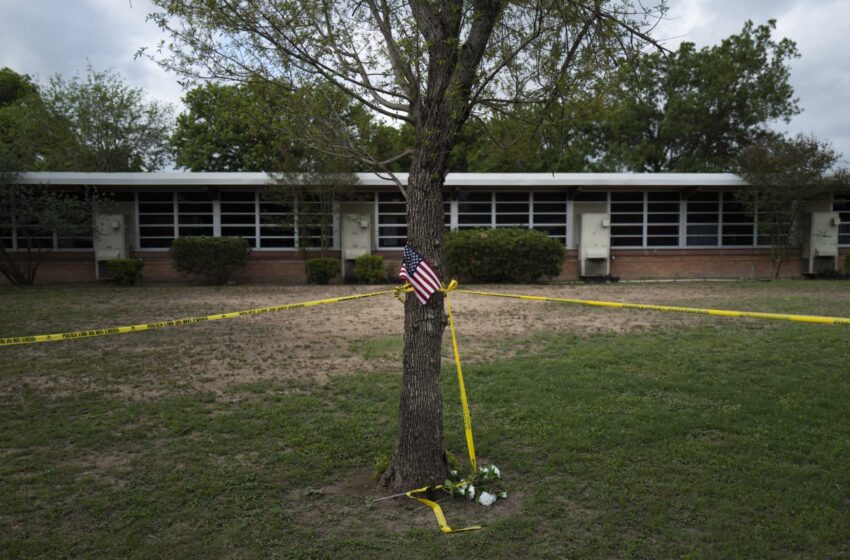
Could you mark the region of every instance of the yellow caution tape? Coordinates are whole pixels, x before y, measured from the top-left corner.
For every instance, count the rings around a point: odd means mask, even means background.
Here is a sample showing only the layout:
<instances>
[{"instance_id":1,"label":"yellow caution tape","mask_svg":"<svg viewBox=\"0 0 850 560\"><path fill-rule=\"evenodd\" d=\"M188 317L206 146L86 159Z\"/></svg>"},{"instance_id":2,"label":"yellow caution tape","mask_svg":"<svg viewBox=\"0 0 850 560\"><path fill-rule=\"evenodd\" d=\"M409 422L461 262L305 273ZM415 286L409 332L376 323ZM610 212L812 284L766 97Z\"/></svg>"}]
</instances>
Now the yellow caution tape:
<instances>
[{"instance_id":1,"label":"yellow caution tape","mask_svg":"<svg viewBox=\"0 0 850 560\"><path fill-rule=\"evenodd\" d=\"M457 280L452 280L447 287L438 291L445 293L454 357L457 373L465 434L472 473L477 473L477 462L475 454L471 420L458 346L451 305L450 292L455 291L457 286ZM426 492L431 487L424 487L404 493L408 497L416 500L432 509L440 528L443 533L455 533L481 529L481 526L472 526L460 529L452 529L447 522L440 506L434 501L413 495ZM414 288L407 282L406 284L395 289L394 296L404 303L404 293L411 292ZM440 489L444 486L438 485L433 489Z\"/></svg>"},{"instance_id":2,"label":"yellow caution tape","mask_svg":"<svg viewBox=\"0 0 850 560\"><path fill-rule=\"evenodd\" d=\"M633 304L617 302L536 296L521 295L504 293L467 290L457 290L458 293L474 295L540 301L546 301L612 308L634 309L699 314L727 317L767 319L821 324L850 325L850 318L756 312L683 307L642 304Z\"/></svg>"},{"instance_id":3,"label":"yellow caution tape","mask_svg":"<svg viewBox=\"0 0 850 560\"><path fill-rule=\"evenodd\" d=\"M0 338L0 346L7 346L74 339L109 335L143 331L210 321L256 315L299 308L303 308L336 303L394 293L393 289L377 292L332 298L231 312L198 317L194 317L128 326L97 329L62 333L52 334Z\"/></svg>"},{"instance_id":4,"label":"yellow caution tape","mask_svg":"<svg viewBox=\"0 0 850 560\"><path fill-rule=\"evenodd\" d=\"M457 286L456 280L451 280L449 286L444 290L447 307L454 357L457 372L465 433L472 472L477 474L477 463L475 454L471 421L461 364L452 312L451 302L449 292L454 291Z\"/></svg>"},{"instance_id":5,"label":"yellow caution tape","mask_svg":"<svg viewBox=\"0 0 850 560\"><path fill-rule=\"evenodd\" d=\"M437 502L424 498L415 496L414 494L423 493L429 490L429 487L424 487L404 493L408 497L416 500L431 508L443 533L456 533L482 529L482 526L471 526L460 529L452 529L447 523L446 519L440 506ZM439 489L443 486L437 486L433 489Z\"/></svg>"},{"instance_id":6,"label":"yellow caution tape","mask_svg":"<svg viewBox=\"0 0 850 560\"><path fill-rule=\"evenodd\" d=\"M454 324L450 296L450 292L455 291L458 285L457 281L453 279L449 283L448 287L438 290L445 294L446 303L452 341L454 358L457 372L464 427L468 451L471 467L473 473L477 473L477 462L475 454L470 414L462 370L456 334ZM403 302L405 301L402 294L410 292L414 289L408 282L404 285L396 288L394 292L396 298Z\"/></svg>"}]
</instances>

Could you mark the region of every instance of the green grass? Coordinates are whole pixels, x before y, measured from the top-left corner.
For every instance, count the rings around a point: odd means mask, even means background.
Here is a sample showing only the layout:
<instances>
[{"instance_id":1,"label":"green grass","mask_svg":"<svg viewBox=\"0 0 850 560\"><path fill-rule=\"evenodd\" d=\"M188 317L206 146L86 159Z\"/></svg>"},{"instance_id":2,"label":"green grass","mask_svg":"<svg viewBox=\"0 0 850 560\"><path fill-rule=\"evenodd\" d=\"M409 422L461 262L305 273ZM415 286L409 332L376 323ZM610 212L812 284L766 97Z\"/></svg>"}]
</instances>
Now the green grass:
<instances>
[{"instance_id":1,"label":"green grass","mask_svg":"<svg viewBox=\"0 0 850 560\"><path fill-rule=\"evenodd\" d=\"M521 358L498 358L464 367L479 455L501 468L511 497L490 510L453 503L445 507L450 524L484 522L484 531L441 536L430 513L414 504L369 504L364 495L344 490L392 446L400 378L397 374L367 373L338 376L323 384L281 380L234 384L219 394L176 387L155 397L128 399L108 388L146 368L148 352L125 353L113 342L76 357L74 342L31 350L0 348L0 558L43 558L443 558L845 558L850 556L850 328L799 324L709 319L684 328L653 328L630 335L544 332L500 343L520 350ZM850 315L850 285L830 283L797 283L812 304L800 311ZM466 456L453 366L444 364L447 447L458 457ZM735 297L762 310L785 311L787 285L730 285ZM57 391L21 381L37 359L47 360L69 378L91 377L96 382ZM377 337L351 347L370 360L392 356L398 339ZM26 297L10 305L38 307Z\"/></svg>"}]
</instances>

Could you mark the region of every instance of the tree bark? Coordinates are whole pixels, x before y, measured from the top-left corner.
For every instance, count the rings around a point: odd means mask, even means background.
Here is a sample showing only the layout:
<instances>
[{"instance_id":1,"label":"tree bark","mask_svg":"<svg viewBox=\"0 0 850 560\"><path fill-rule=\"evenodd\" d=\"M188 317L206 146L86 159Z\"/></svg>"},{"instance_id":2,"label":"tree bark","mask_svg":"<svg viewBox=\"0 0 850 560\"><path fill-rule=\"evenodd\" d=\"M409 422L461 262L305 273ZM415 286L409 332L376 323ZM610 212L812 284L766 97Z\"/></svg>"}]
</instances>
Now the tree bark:
<instances>
[{"instance_id":1,"label":"tree bark","mask_svg":"<svg viewBox=\"0 0 850 560\"><path fill-rule=\"evenodd\" d=\"M425 38L429 41L427 83L423 97L412 99L412 119L416 128L416 136L407 190L407 211L408 241L429 263L443 280L444 265L442 189L447 171L449 155L461 128L469 116L471 88L479 65L501 7L501 0L476 0L473 4L474 15L467 40L461 46L462 4L456 0L445 2L439 10L436 5L416 2L410 4L413 14ZM444 483L448 473L443 437L443 414L441 384L441 341L447 320L443 310L444 295L436 292L424 307L411 296L405 302L404 365L399 413L399 430L391 465L381 478L383 484L399 491Z\"/></svg>"},{"instance_id":2,"label":"tree bark","mask_svg":"<svg viewBox=\"0 0 850 560\"><path fill-rule=\"evenodd\" d=\"M382 484L399 491L443 483L448 474L443 435L443 411L441 387L441 352L442 336L446 323L443 294L437 292L424 307L410 293L405 303L403 372L398 431L392 463L381 479ZM429 263L444 281L443 212L442 189L447 169L448 156L457 128L452 121L451 113L445 103L434 104L423 116L409 176L407 208L408 241Z\"/></svg>"}]
</instances>

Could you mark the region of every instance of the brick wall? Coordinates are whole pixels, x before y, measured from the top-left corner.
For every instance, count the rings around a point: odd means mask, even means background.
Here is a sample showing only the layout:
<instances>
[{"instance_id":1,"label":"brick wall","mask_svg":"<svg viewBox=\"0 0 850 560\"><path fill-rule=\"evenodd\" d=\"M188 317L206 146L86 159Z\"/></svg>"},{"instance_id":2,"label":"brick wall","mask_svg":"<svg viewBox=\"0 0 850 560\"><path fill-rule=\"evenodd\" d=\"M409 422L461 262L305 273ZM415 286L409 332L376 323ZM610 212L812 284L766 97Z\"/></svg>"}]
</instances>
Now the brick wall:
<instances>
[{"instance_id":1,"label":"brick wall","mask_svg":"<svg viewBox=\"0 0 850 560\"><path fill-rule=\"evenodd\" d=\"M772 268L769 252L765 249L704 249L698 250L668 249L646 250L612 251L611 274L625 280L658 279L749 279L770 277ZM800 255L798 251L790 253L782 266L780 276L789 278L800 277L801 273Z\"/></svg>"},{"instance_id":2,"label":"brick wall","mask_svg":"<svg viewBox=\"0 0 850 560\"><path fill-rule=\"evenodd\" d=\"M764 249L708 249L698 250L676 249L652 250L612 250L611 274L625 280L662 279L745 279L769 277L771 268L768 251ZM303 283L305 279L303 255L299 252L255 252L250 255L245 270L235 276L236 281L242 283ZM95 281L93 252L56 252L45 254L36 280L40 284ZM168 252L136 252L136 257L145 260L144 280L154 282L182 281L181 276L174 270ZM576 251L567 251L564 265L559 280L574 280L578 278L579 263ZM790 278L799 277L801 269L799 253L792 253L782 267L782 276ZM400 265L401 251L382 251L386 268L396 272ZM839 257L839 269L843 271L845 258L850 249L842 248ZM328 256L338 258L340 252L329 252ZM319 255L310 253L309 258Z\"/></svg>"},{"instance_id":3,"label":"brick wall","mask_svg":"<svg viewBox=\"0 0 850 560\"><path fill-rule=\"evenodd\" d=\"M234 276L234 280L241 283L304 283L306 279L303 254L295 251L254 252L250 255L245 269ZM42 255L42 262L36 277L36 284L49 284L96 281L95 273L94 254L90 252L69 253L61 252L50 252ZM143 279L150 282L167 282L182 281L183 277L174 269L168 252L138 251L133 257L144 260ZM337 251L328 253L329 257L338 258L341 254ZM308 253L307 258L319 257L319 254ZM0 282L5 283L6 279L0 276Z\"/></svg>"}]
</instances>

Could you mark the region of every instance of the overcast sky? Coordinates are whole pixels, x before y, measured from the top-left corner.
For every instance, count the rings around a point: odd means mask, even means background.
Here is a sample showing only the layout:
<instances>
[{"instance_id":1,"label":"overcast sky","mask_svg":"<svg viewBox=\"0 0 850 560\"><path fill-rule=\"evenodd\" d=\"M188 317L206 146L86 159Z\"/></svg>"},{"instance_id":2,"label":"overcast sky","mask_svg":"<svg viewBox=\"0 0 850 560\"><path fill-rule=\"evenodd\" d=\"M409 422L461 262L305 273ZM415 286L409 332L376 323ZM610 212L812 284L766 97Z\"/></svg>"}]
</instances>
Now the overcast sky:
<instances>
[{"instance_id":1,"label":"overcast sky","mask_svg":"<svg viewBox=\"0 0 850 560\"><path fill-rule=\"evenodd\" d=\"M803 111L787 128L790 132L806 132L831 141L836 149L844 155L844 164L850 164L850 51L846 43L850 29L850 0L670 0L669 18L655 34L672 49L684 39L700 46L715 44L725 37L738 32L748 18L759 24L772 18L777 20L777 37L788 37L797 42L801 57L793 62L792 80ZM151 8L150 0L0 0L0 65L45 80L56 72L65 75L84 74L88 63L98 70L110 69L118 71L132 85L144 88L153 98L179 105L182 92L175 76L168 74L148 59L134 59L134 53L141 47L154 47L162 37L154 24L144 21Z\"/></svg>"}]
</instances>

